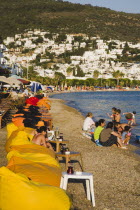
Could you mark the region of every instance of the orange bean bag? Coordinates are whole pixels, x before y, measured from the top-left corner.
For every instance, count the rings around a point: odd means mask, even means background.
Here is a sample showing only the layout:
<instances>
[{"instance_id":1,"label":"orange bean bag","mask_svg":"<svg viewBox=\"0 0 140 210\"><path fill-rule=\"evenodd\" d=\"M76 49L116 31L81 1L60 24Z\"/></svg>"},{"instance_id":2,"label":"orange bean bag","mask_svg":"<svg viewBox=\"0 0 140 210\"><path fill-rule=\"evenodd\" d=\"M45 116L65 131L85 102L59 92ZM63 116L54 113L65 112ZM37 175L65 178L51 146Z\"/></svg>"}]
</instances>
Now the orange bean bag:
<instances>
[{"instance_id":1,"label":"orange bean bag","mask_svg":"<svg viewBox=\"0 0 140 210\"><path fill-rule=\"evenodd\" d=\"M6 167L15 173L21 173L27 176L30 180L45 184L46 184L58 187L60 186L61 173L61 169L55 166L50 165L43 163L39 163L35 162L22 158L14 156L10 159L10 160L7 166Z\"/></svg>"}]
</instances>

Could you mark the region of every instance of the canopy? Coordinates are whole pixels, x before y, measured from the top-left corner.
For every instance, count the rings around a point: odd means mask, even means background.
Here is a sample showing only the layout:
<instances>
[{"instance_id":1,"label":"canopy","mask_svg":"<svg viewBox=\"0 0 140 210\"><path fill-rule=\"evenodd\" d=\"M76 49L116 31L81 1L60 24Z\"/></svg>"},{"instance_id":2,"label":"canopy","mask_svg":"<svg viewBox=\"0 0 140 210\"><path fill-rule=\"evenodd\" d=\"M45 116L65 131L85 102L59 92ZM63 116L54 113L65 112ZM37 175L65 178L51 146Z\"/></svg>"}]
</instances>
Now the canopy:
<instances>
[{"instance_id":1,"label":"canopy","mask_svg":"<svg viewBox=\"0 0 140 210\"><path fill-rule=\"evenodd\" d=\"M29 85L30 83L30 81L29 80L21 79L23 78L19 79L16 80L20 80L18 81L22 82L23 85Z\"/></svg>"},{"instance_id":2,"label":"canopy","mask_svg":"<svg viewBox=\"0 0 140 210\"><path fill-rule=\"evenodd\" d=\"M31 90L32 92L36 92L40 90L42 90L41 84L36 82L33 82L31 86Z\"/></svg>"},{"instance_id":3,"label":"canopy","mask_svg":"<svg viewBox=\"0 0 140 210\"><path fill-rule=\"evenodd\" d=\"M7 82L7 78L4 76L0 76L0 82L8 83Z\"/></svg>"},{"instance_id":4,"label":"canopy","mask_svg":"<svg viewBox=\"0 0 140 210\"><path fill-rule=\"evenodd\" d=\"M23 84L15 78L11 77L10 77L8 78L7 79L9 83L9 84L14 85L14 84L17 85Z\"/></svg>"},{"instance_id":5,"label":"canopy","mask_svg":"<svg viewBox=\"0 0 140 210\"><path fill-rule=\"evenodd\" d=\"M21 79L22 79L21 76L15 75L11 75L12 78Z\"/></svg>"},{"instance_id":6,"label":"canopy","mask_svg":"<svg viewBox=\"0 0 140 210\"><path fill-rule=\"evenodd\" d=\"M13 85L18 85L23 84L15 78L10 77L6 78L5 76L0 76L0 82L3 82L12 86Z\"/></svg>"},{"instance_id":7,"label":"canopy","mask_svg":"<svg viewBox=\"0 0 140 210\"><path fill-rule=\"evenodd\" d=\"M15 78L19 81L24 85L29 85L30 83L30 81L26 79L16 75L13 75L10 77Z\"/></svg>"}]
</instances>

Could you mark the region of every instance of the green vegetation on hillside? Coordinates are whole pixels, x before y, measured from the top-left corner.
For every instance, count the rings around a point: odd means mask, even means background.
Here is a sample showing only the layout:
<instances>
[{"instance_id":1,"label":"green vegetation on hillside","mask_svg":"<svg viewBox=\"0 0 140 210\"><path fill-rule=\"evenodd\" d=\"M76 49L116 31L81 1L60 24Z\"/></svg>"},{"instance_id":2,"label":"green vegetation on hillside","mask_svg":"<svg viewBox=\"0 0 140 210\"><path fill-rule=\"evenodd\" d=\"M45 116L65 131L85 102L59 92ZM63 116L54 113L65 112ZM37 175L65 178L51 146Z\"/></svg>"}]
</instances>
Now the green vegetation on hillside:
<instances>
[{"instance_id":1,"label":"green vegetation on hillside","mask_svg":"<svg viewBox=\"0 0 140 210\"><path fill-rule=\"evenodd\" d=\"M140 41L140 14L131 14L120 12L112 11L112 10L100 7L92 7L91 5L87 5L73 4L68 2L49 0L1 0L0 5L0 12L1 16L0 27L0 37L4 38L8 36L12 36L16 34L21 33L26 29L32 29L39 28L47 31L63 33L85 33L91 36L99 36L105 39L110 38L128 41L136 42Z\"/></svg>"}]
</instances>

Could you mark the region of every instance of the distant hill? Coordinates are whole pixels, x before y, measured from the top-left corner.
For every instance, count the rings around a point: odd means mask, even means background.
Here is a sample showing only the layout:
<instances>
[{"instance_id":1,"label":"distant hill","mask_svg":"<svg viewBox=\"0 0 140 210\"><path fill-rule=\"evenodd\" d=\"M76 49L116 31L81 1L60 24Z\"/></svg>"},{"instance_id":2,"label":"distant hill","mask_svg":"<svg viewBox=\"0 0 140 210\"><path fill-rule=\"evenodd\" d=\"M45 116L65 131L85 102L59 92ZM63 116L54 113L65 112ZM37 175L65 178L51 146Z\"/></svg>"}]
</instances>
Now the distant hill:
<instances>
[{"instance_id":1,"label":"distant hill","mask_svg":"<svg viewBox=\"0 0 140 210\"><path fill-rule=\"evenodd\" d=\"M49 0L0 0L0 35L3 39L8 36L13 36L14 34L21 33L26 29L31 29L38 28L51 31L51 32L76 33L85 33L91 36L99 36L105 39L111 38L116 39L127 41L140 42L140 14L132 14L114 11L106 8L98 7L94 7L90 5L86 5L74 4L68 2Z\"/></svg>"}]
</instances>

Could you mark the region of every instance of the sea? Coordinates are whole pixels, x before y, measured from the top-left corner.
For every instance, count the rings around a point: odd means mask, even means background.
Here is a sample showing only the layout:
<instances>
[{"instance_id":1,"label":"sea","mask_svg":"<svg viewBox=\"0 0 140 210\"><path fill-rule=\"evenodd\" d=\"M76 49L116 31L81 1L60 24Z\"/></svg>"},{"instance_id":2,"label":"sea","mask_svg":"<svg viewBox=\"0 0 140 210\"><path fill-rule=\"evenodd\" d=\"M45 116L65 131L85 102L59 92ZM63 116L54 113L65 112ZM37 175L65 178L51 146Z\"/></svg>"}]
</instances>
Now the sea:
<instances>
[{"instance_id":1,"label":"sea","mask_svg":"<svg viewBox=\"0 0 140 210\"><path fill-rule=\"evenodd\" d=\"M107 112L111 114L111 110L113 106L121 110L121 113L130 112L136 111L136 121L137 125L132 128L132 137L130 143L131 144L135 145L138 149L137 148L136 153L140 155L140 144L137 140L136 136L140 136L140 91L102 91L88 92L84 91L82 92L74 92L58 93L51 96L51 98L55 98L64 100L66 105L67 105L76 109L85 117L88 112L92 112L94 116L93 119L95 122L102 118L106 120L106 122L110 122L110 118L107 116ZM124 115L121 114L121 123L127 123L127 120L126 120Z\"/></svg>"}]
</instances>

